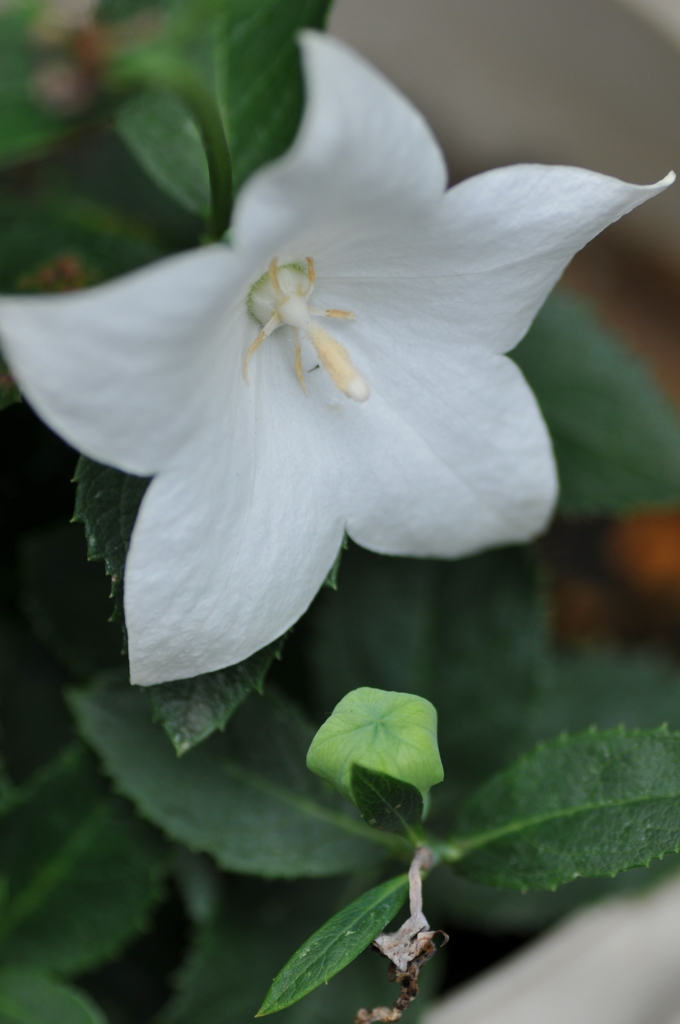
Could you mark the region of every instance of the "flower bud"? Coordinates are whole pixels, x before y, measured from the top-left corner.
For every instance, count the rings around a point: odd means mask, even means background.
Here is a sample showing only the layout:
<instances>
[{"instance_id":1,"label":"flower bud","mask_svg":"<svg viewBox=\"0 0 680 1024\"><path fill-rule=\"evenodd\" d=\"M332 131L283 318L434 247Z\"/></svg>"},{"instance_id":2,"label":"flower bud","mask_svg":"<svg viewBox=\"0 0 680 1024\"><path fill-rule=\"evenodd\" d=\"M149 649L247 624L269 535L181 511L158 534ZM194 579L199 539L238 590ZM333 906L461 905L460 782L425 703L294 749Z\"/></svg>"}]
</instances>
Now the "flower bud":
<instances>
[{"instance_id":1,"label":"flower bud","mask_svg":"<svg viewBox=\"0 0 680 1024\"><path fill-rule=\"evenodd\" d=\"M350 782L352 765L357 764L374 771L382 772L417 787L425 798L430 787L442 781L444 774L437 743L437 711L429 701L416 695L362 687L347 694L338 704L329 718L316 733L307 755L307 765L310 770L335 786L347 799L352 800Z\"/></svg>"}]
</instances>

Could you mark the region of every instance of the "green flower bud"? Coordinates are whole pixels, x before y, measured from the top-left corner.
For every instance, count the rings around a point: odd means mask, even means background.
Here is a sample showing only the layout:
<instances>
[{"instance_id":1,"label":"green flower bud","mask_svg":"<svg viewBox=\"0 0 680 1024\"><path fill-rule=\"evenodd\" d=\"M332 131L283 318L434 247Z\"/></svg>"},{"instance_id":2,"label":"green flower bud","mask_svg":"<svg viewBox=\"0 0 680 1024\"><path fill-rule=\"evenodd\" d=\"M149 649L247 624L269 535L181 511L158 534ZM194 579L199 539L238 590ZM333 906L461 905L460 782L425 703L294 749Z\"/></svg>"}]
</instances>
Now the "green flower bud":
<instances>
[{"instance_id":1,"label":"green flower bud","mask_svg":"<svg viewBox=\"0 0 680 1024\"><path fill-rule=\"evenodd\" d=\"M315 735L307 755L307 765L310 770L335 786L347 799L351 800L350 781L352 763L375 771L382 772L417 787L425 798L430 787L442 781L444 775L437 742L437 711L428 700L415 695L363 687L347 693Z\"/></svg>"}]
</instances>

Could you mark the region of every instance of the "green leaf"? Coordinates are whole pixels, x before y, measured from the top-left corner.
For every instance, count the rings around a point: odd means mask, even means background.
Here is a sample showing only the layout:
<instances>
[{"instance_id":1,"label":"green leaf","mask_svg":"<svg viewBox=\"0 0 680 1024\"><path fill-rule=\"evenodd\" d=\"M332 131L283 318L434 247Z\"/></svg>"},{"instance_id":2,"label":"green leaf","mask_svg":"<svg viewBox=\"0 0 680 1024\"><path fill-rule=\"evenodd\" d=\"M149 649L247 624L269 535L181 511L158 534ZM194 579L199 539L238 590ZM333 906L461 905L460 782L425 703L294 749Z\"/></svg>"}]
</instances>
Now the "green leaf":
<instances>
[{"instance_id":1,"label":"green leaf","mask_svg":"<svg viewBox=\"0 0 680 1024\"><path fill-rule=\"evenodd\" d=\"M581 876L607 877L629 868L648 865L651 860L680 850L680 735L662 728L653 732L629 731L619 728L606 732L589 731L573 737L564 735L539 747L479 789L461 809L452 846L462 858L455 869L472 881L515 889L550 889Z\"/></svg>"},{"instance_id":2,"label":"green leaf","mask_svg":"<svg viewBox=\"0 0 680 1024\"><path fill-rule=\"evenodd\" d=\"M490 934L497 933L531 936L577 908L620 895L634 895L654 886L680 871L680 854L671 854L644 867L627 870L611 878L579 878L554 890L521 891L495 888L488 885L472 882L456 874L449 865L443 864L429 877L427 888L427 909L429 919L436 922L446 921L461 928Z\"/></svg>"},{"instance_id":3,"label":"green leaf","mask_svg":"<svg viewBox=\"0 0 680 1024\"><path fill-rule=\"evenodd\" d=\"M149 232L101 205L61 193L53 195L38 195L29 202L13 193L2 191L0 195L0 289L7 292L44 290L50 285L40 282L40 274L65 255L78 262L87 281L100 281L136 268L168 252Z\"/></svg>"},{"instance_id":4,"label":"green leaf","mask_svg":"<svg viewBox=\"0 0 680 1024\"><path fill-rule=\"evenodd\" d=\"M537 738L549 738L564 730L574 733L594 725L601 729L609 729L621 724L629 728L651 729L664 722L672 729L680 729L680 670L674 662L656 651L643 649L619 651L606 646L556 653L550 685L544 691L533 712L533 729Z\"/></svg>"},{"instance_id":5,"label":"green leaf","mask_svg":"<svg viewBox=\"0 0 680 1024\"><path fill-rule=\"evenodd\" d=\"M109 620L110 610L107 581L102 568L87 560L87 547L81 530L72 524L64 524L27 535L20 541L19 562L22 607L38 637L49 651L76 677L87 677L98 671L120 665L122 640L120 628Z\"/></svg>"},{"instance_id":6,"label":"green leaf","mask_svg":"<svg viewBox=\"0 0 680 1024\"><path fill-rule=\"evenodd\" d=\"M532 556L525 548L511 548L453 562L424 561L378 556L351 545L343 558L338 592L323 591L312 613L314 635L310 644L316 684L312 697L322 721L343 695L357 687L366 686L419 694L437 707L439 744L446 780L432 790L432 817L450 822L453 809L465 795L499 769L507 766L536 740L527 717L550 671L543 606Z\"/></svg>"},{"instance_id":7,"label":"green leaf","mask_svg":"<svg viewBox=\"0 0 680 1024\"><path fill-rule=\"evenodd\" d=\"M295 1003L319 986L326 983L350 963L375 939L401 908L408 894L408 875L402 875L385 882L365 893L331 918L299 948L276 976L256 1016L263 1016L283 1009Z\"/></svg>"},{"instance_id":8,"label":"green leaf","mask_svg":"<svg viewBox=\"0 0 680 1024\"><path fill-rule=\"evenodd\" d=\"M104 560L106 572L111 578L111 595L114 599L114 614L122 616L123 577L126 557L134 524L141 501L150 481L145 478L137 477L102 465L81 455L74 476L77 487L74 520L84 525L89 560Z\"/></svg>"},{"instance_id":9,"label":"green leaf","mask_svg":"<svg viewBox=\"0 0 680 1024\"><path fill-rule=\"evenodd\" d=\"M31 83L34 70L31 63L28 34L30 21L30 5L16 5L11 9L3 9L0 22L0 167L39 153L73 130L73 125L39 107L31 97Z\"/></svg>"},{"instance_id":10,"label":"green leaf","mask_svg":"<svg viewBox=\"0 0 680 1024\"><path fill-rule=\"evenodd\" d=\"M100 1010L84 992L53 980L36 971L5 967L0 970L0 1024L106 1024L104 1016Z\"/></svg>"},{"instance_id":11,"label":"green leaf","mask_svg":"<svg viewBox=\"0 0 680 1024\"><path fill-rule=\"evenodd\" d=\"M547 739L565 730L574 733L593 725L605 730L622 724L630 728L652 729L665 720L672 729L680 728L680 676L677 665L656 652L641 650L617 651L606 647L556 653L549 682L531 712L532 730L536 738ZM441 919L458 922L464 927L492 931L506 931L514 934L533 933L578 906L620 892L634 892L678 870L679 855L670 855L646 868L632 869L612 878L582 878L553 892L545 891L522 893L475 884L457 876L447 867L441 867L428 883L428 904L431 918L437 921L437 907Z\"/></svg>"},{"instance_id":12,"label":"green leaf","mask_svg":"<svg viewBox=\"0 0 680 1024\"><path fill-rule=\"evenodd\" d=\"M322 28L330 0L233 0L218 19L215 27L191 53L195 66L220 106L231 153L235 191L255 169L283 153L295 135L302 108L303 88L295 37L303 26ZM209 186L206 161L196 122L180 100L166 93L143 94L127 102L118 116L116 127L135 156L154 181L185 208L203 214L209 205Z\"/></svg>"},{"instance_id":13,"label":"green leaf","mask_svg":"<svg viewBox=\"0 0 680 1024\"><path fill-rule=\"evenodd\" d=\"M60 749L74 738L72 720L63 700L61 688L66 679L59 667L51 660L20 620L8 616L0 618L0 748L11 779L18 784L23 782L37 769L54 757Z\"/></svg>"},{"instance_id":14,"label":"green leaf","mask_svg":"<svg viewBox=\"0 0 680 1024\"><path fill-rule=\"evenodd\" d=\"M232 0L228 7L228 20L218 57L217 69L221 75L220 92L232 158L235 190L258 167L283 153L293 140L302 110L303 88L295 37L303 27L322 28L331 0Z\"/></svg>"},{"instance_id":15,"label":"green leaf","mask_svg":"<svg viewBox=\"0 0 680 1024\"><path fill-rule=\"evenodd\" d=\"M154 720L160 723L171 740L178 755L182 755L218 730L223 731L232 715L252 691L262 694L265 679L272 662L280 651L283 642L277 641L253 655L248 659L227 669L189 679L148 687Z\"/></svg>"},{"instance_id":16,"label":"green leaf","mask_svg":"<svg viewBox=\"0 0 680 1024\"><path fill-rule=\"evenodd\" d=\"M181 101L171 93L144 93L127 101L119 111L116 120L117 130L147 173L166 193L191 212L205 216L210 207L210 187L207 162L199 131L191 114Z\"/></svg>"},{"instance_id":17,"label":"green leaf","mask_svg":"<svg viewBox=\"0 0 680 1024\"><path fill-rule=\"evenodd\" d=\"M171 836L193 849L210 853L227 870L270 877L322 876L345 872L377 862L388 848L402 850L402 840L374 831L352 815L348 807L305 768L305 756L313 731L288 700L272 695L245 702L224 730L178 759L160 727L152 723L144 694L110 676L89 691L73 691L70 699L83 735L96 749L119 790L135 802L141 813Z\"/></svg>"},{"instance_id":18,"label":"green leaf","mask_svg":"<svg viewBox=\"0 0 680 1024\"><path fill-rule=\"evenodd\" d=\"M348 900L344 884L333 880L280 883L222 876L226 889L220 913L196 931L189 957L176 976L177 992L160 1014L159 1024L246 1024L252 1020L275 973L304 941ZM352 1020L359 1007L393 1003L398 993L397 986L386 982L386 960L377 956L373 950L365 950L341 973L276 1018L284 1024L333 1024ZM444 959L436 958L421 975L421 994L409 1011L415 1023L439 985ZM348 885L355 887L359 880L352 879Z\"/></svg>"},{"instance_id":19,"label":"green leaf","mask_svg":"<svg viewBox=\"0 0 680 1024\"><path fill-rule=\"evenodd\" d=\"M588 305L555 293L539 313L529 333L512 354L538 398L553 440L561 484L560 510L566 515L618 514L652 504L664 504L680 502L680 418L644 363L598 323Z\"/></svg>"},{"instance_id":20,"label":"green leaf","mask_svg":"<svg viewBox=\"0 0 680 1024\"><path fill-rule=\"evenodd\" d=\"M15 795L10 809L0 821L0 960L68 974L91 968L112 956L147 924L149 912L159 895L159 884L165 861L164 849L155 836L120 803L107 796L90 758L81 748L71 748Z\"/></svg>"},{"instance_id":21,"label":"green leaf","mask_svg":"<svg viewBox=\"0 0 680 1024\"><path fill-rule=\"evenodd\" d=\"M354 801L366 823L372 827L391 832L404 832L410 836L414 831L419 832L422 826L423 810L423 799L419 790L414 786L381 772L376 772L357 764L353 764L351 774L351 790Z\"/></svg>"}]
</instances>

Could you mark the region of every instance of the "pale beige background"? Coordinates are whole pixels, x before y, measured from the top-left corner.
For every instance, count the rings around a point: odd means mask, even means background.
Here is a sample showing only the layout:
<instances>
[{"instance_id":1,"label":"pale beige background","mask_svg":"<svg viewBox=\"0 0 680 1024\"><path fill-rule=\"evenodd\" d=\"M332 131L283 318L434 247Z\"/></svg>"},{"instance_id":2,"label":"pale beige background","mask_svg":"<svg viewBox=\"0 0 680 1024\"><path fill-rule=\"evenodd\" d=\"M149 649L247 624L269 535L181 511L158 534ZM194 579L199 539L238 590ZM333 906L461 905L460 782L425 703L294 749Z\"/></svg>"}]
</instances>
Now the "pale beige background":
<instances>
[{"instance_id":1,"label":"pale beige background","mask_svg":"<svg viewBox=\"0 0 680 1024\"><path fill-rule=\"evenodd\" d=\"M656 181L672 168L680 172L680 2L674 0L381 0L336 0L330 29L352 43L395 81L427 115L446 151L454 179L484 168L522 160L577 164L641 183ZM659 249L680 268L680 184L626 219L624 232ZM676 42L653 25L676 28ZM645 8L648 21L632 8Z\"/></svg>"}]
</instances>

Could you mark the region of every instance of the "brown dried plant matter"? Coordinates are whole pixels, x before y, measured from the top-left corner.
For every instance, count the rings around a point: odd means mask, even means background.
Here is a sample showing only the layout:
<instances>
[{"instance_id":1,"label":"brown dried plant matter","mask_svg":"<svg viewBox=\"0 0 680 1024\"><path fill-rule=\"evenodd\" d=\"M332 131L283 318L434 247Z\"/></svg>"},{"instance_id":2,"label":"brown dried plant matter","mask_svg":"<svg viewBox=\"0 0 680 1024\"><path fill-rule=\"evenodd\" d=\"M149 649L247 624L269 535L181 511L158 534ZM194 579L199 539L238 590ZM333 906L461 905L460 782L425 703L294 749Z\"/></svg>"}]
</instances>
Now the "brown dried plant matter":
<instances>
[{"instance_id":1,"label":"brown dried plant matter","mask_svg":"<svg viewBox=\"0 0 680 1024\"><path fill-rule=\"evenodd\" d=\"M410 904L410 916L396 933L383 933L374 940L373 945L380 953L391 961L387 973L387 980L399 984L401 991L392 1008L382 1006L371 1009L360 1008L355 1017L354 1024L372 1024L376 1022L397 1022L418 993L418 981L421 968L438 950L433 938L438 934L443 937L442 946L448 942L448 935L440 930L431 930L422 910L422 884L421 871L430 869L433 860L431 851L424 846L416 850L409 872Z\"/></svg>"}]
</instances>

